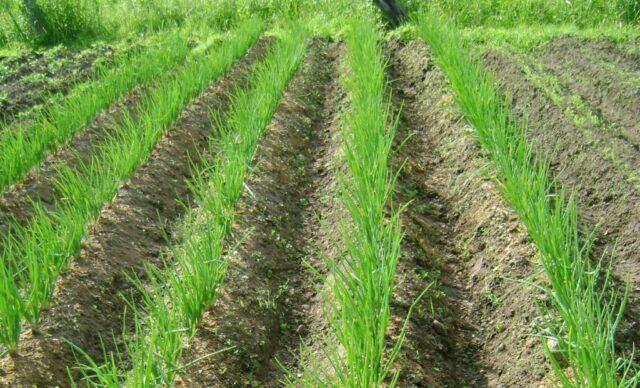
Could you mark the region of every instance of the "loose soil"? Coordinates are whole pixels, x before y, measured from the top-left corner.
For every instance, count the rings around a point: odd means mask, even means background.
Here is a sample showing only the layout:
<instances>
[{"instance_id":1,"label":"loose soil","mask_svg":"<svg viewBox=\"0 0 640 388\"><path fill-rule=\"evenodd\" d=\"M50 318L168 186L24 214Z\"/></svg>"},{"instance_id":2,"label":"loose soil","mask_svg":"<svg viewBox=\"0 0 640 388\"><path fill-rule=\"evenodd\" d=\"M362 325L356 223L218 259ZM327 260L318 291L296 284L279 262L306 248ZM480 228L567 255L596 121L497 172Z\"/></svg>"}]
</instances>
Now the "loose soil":
<instances>
[{"instance_id":1,"label":"loose soil","mask_svg":"<svg viewBox=\"0 0 640 388\"><path fill-rule=\"evenodd\" d=\"M498 82L512 97L513 111L517 116L526 117L529 129L528 136L536 151L551 162L551 173L563 188L575 192L583 226L587 231L596 228L594 258L604 257L611 260L617 280L621 285L628 279L631 285L630 305L620 331L620 343L628 347L640 345L640 206L640 196L638 188L630 179L628 172L638 171L640 156L638 149L625 138L620 138L602 128L579 128L571 118L565 115L563 109L554 104L544 92L528 81L517 61L492 51L484 57L487 69L493 72ZM621 168L620 161L624 162L626 168ZM615 151L613 158L609 150Z\"/></svg>"},{"instance_id":2,"label":"loose soil","mask_svg":"<svg viewBox=\"0 0 640 388\"><path fill-rule=\"evenodd\" d=\"M315 275L307 268L317 264L318 229L326 208L323 190L328 189L335 177L326 168L326 158L332 154L327 140L331 133L328 123L336 122L336 89L332 88L335 74L335 61L331 58L338 47L317 38L312 44L299 72L293 79L259 145L247 186L237 209L237 219L230 244L235 249L229 255L230 267L220 296L214 307L206 313L197 334L184 357L187 364L216 350L233 346L232 350L196 363L186 370L180 381L184 386L279 386L284 376L283 368L290 369L296 366L299 348L310 332L308 319L311 310L316 307Z\"/></svg>"},{"instance_id":3,"label":"loose soil","mask_svg":"<svg viewBox=\"0 0 640 388\"><path fill-rule=\"evenodd\" d=\"M140 294L125 274L134 274L144 279L144 265L151 264L162 265L161 252L168 247L173 225L185 212L184 204L191 199L187 181L192 176L191 159L206 149L215 126L210 109L223 114L229 106L234 88L245 86L251 67L267 52L268 40L261 40L232 70L230 74L216 82L191 103L169 131L158 143L148 161L124 184L111 204L105 207L83 243L81 253L72 260L71 268L58 278L52 303L43 313L40 327L23 332L18 350L4 357L0 363L0 385L39 386L70 386L66 368L75 364L74 354L64 339L69 339L100 363L104 350L112 351L123 346L120 335L126 306L123 295L135 300ZM132 323L132 317L128 315L124 321Z\"/></svg>"},{"instance_id":4,"label":"loose soil","mask_svg":"<svg viewBox=\"0 0 640 388\"><path fill-rule=\"evenodd\" d=\"M551 42L545 50L542 61L551 72L567 84L574 92L584 99L599 116L603 116L608 122L614 123L622 127L624 136L635 145L636 150L640 149L640 122L637 117L640 110L640 85L634 85L628 81L631 76L640 77L640 64L617 52L610 46L582 41L571 37L564 37ZM620 70L614 71L617 66Z\"/></svg>"},{"instance_id":5,"label":"loose soil","mask_svg":"<svg viewBox=\"0 0 640 388\"><path fill-rule=\"evenodd\" d=\"M422 41L415 41L405 46L396 41L389 44L390 72L396 109L402 108L397 137L398 144L409 138L398 151L395 163L396 168L406 161L399 179L397 199L401 204L411 201L403 216L406 234L398 270L397 287L394 294L391 339L396 341L411 304L426 287L430 289L416 307L409 321L405 343L396 366L401 369L399 387L516 386L539 386L544 383L548 371L536 325L535 295L529 283L537 281L534 275L539 270L534 249L516 215L502 200L495 187L488 161L473 138L473 129L465 125L430 51Z\"/></svg>"},{"instance_id":6,"label":"loose soil","mask_svg":"<svg viewBox=\"0 0 640 388\"><path fill-rule=\"evenodd\" d=\"M64 95L76 84L95 74L97 67L93 66L98 62L103 63L112 60L116 53L113 47L105 45L99 45L90 49L79 51L67 51L63 49L54 54L39 53L13 60L8 65L8 73L0 78L0 121L12 122L17 114L44 102L52 95Z\"/></svg>"}]
</instances>

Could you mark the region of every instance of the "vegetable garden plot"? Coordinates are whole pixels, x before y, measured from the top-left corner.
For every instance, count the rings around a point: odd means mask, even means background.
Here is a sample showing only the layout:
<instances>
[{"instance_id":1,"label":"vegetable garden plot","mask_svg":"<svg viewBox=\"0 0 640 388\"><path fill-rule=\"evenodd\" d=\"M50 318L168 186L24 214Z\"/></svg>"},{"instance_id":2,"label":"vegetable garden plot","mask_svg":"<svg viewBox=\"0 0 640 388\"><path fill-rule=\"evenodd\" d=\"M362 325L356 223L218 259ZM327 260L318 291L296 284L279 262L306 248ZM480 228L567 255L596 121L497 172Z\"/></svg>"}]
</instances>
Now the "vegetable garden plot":
<instances>
[{"instance_id":1,"label":"vegetable garden plot","mask_svg":"<svg viewBox=\"0 0 640 388\"><path fill-rule=\"evenodd\" d=\"M110 74L109 98L94 102L77 119L71 106L59 105L73 121L66 127L40 120L30 127L37 136L24 143L0 136L0 166L18 166L0 177L0 233L8 236L0 246L0 341L0 385L167 386L334 386L339 387L576 386L637 387L640 380L631 352L638 343L640 300L638 267L640 182L635 92L640 82L638 55L621 44L564 37L530 50L487 52L478 62L467 53L459 31L424 14L399 36L421 36L413 41L386 34L365 7L345 19L336 40L312 36L312 24L277 18L265 38L262 21L233 19L230 32L206 38L204 46L192 51L186 28L174 36L177 50L162 49ZM129 70L145 65L143 78ZM613 263L611 279L605 264Z\"/></svg>"}]
</instances>

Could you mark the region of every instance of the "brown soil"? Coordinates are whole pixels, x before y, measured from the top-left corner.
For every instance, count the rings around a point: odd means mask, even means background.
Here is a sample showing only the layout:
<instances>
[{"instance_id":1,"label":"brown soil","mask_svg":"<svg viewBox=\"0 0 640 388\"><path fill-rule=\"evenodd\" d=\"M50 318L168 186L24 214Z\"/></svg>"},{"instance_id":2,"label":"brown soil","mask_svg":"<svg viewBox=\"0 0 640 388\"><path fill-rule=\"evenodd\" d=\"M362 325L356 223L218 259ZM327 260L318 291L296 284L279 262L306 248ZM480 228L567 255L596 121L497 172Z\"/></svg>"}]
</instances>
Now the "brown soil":
<instances>
[{"instance_id":1,"label":"brown soil","mask_svg":"<svg viewBox=\"0 0 640 388\"><path fill-rule=\"evenodd\" d=\"M611 135L601 128L590 129L587 134L575 125L573 121L563 114L562 108L553 104L544 93L528 81L516 61L496 53L489 53L485 59L486 67L493 72L497 80L512 97L513 111L516 115L527 118L529 131L528 136L536 151L551 161L551 172L561 186L576 193L583 224L589 231L597 226L595 257L611 257L615 275L622 284L627 278L631 283L631 305L620 333L621 343L640 345L640 323L638 311L640 292L640 198L639 192L629 180L627 175L603 150L603 145L613 144L617 158L629 164L632 170L640 169L638 150L621 140L612 140Z\"/></svg>"},{"instance_id":2,"label":"brown soil","mask_svg":"<svg viewBox=\"0 0 640 388\"><path fill-rule=\"evenodd\" d=\"M317 264L317 236L319 209L325 209L322 196L333 178L326 168L326 159L331 153L328 149L327 137L331 135L327 123L335 122L335 90L331 87L335 73L334 62L330 56L337 46L318 39L314 41L298 74L294 77L260 143L246 190L239 204L232 245L237 247L229 256L230 266L221 295L215 306L207 313L185 357L186 363L223 348L234 346L233 350L197 363L187 370L181 380L181 385L226 387L233 386L279 386L284 375L281 365L288 369L295 368L299 346L310 333L308 317L316 304L314 277L306 266Z\"/></svg>"},{"instance_id":3,"label":"brown soil","mask_svg":"<svg viewBox=\"0 0 640 388\"><path fill-rule=\"evenodd\" d=\"M599 116L603 116L608 122L614 123L622 127L624 136L635 145L636 149L640 149L640 122L637 117L640 110L640 86L630 84L623 69L631 67L636 76L640 75L637 68L640 64L630 60L610 46L594 43L585 42L574 38L567 37L554 40L545 50L542 60L549 70L567 84L572 90L586 101ZM611 70L606 64L622 65L620 74Z\"/></svg>"},{"instance_id":4,"label":"brown soil","mask_svg":"<svg viewBox=\"0 0 640 388\"><path fill-rule=\"evenodd\" d=\"M393 41L390 45L391 59L391 77L395 91L395 104L403 107L397 138L399 142L412 135L397 156L396 165L407 162L400 176L398 199L402 202L412 201L404 216L406 235L399 267L398 283L394 298L394 323L392 327L392 338L396 336L411 303L431 282L435 282L418 305L409 323L406 343L397 364L401 371L399 386L416 387L450 386L538 386L544 383L547 370L540 339L535 330L537 313L532 288L527 283L539 269L534 249L515 213L506 206L494 186L487 160L472 137L473 130L464 124L451 94L446 90L443 75L435 65L431 53L424 43L415 41L406 46Z\"/></svg>"},{"instance_id":5,"label":"brown soil","mask_svg":"<svg viewBox=\"0 0 640 388\"><path fill-rule=\"evenodd\" d=\"M86 79L95 74L96 68L93 64L98 60L110 60L116 54L111 46L99 46L91 49L78 52L62 52L50 57L40 54L34 58L26 57L27 64L16 65L16 70L11 72L0 80L0 121L11 122L17 114L45 101L52 95L63 94L70 90L73 85Z\"/></svg>"},{"instance_id":6,"label":"brown soil","mask_svg":"<svg viewBox=\"0 0 640 388\"><path fill-rule=\"evenodd\" d=\"M230 92L245 84L252 65L263 56L268 46L266 40L262 40L229 74L205 90L199 98L193 101L165 136L160 140L149 159L120 190L114 201L103 210L98 220L92 227L79 255L72 260L71 268L58 279L53 299L50 305L43 313L40 327L23 333L18 350L0 361L0 385L41 386L70 386L66 367L74 364L74 354L64 340L69 339L100 363L102 356L102 345L106 351L114 351L117 344L121 342L122 318L125 314L125 305L122 295L136 299L138 292L125 275L133 273L144 278L144 265L150 263L161 265L160 253L169 243L166 237L172 235L169 226L184 214L184 203L189 201L190 195L187 180L191 175L191 158L207 148L209 136L213 133L214 125L210 110L225 112L230 102ZM125 322L133 322L129 315Z\"/></svg>"}]
</instances>

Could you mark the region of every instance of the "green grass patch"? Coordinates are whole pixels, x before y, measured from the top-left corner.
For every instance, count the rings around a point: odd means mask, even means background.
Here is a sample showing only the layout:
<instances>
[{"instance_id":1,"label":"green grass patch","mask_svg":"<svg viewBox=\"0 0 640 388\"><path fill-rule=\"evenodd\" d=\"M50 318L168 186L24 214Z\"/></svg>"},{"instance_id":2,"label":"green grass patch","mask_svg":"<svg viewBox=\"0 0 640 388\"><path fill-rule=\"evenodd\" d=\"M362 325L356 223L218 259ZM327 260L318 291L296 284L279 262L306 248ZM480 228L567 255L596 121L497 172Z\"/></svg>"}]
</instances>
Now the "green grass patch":
<instances>
[{"instance_id":1,"label":"green grass patch","mask_svg":"<svg viewBox=\"0 0 640 388\"><path fill-rule=\"evenodd\" d=\"M590 28L606 25L635 24L640 20L640 0L486 0L473 0L462 3L456 0L435 0L425 3L418 0L407 0L410 9L423 8L430 13L451 21L458 27L470 27L487 26L508 28L520 25L538 26L571 24L576 26Z\"/></svg>"},{"instance_id":2,"label":"green grass patch","mask_svg":"<svg viewBox=\"0 0 640 388\"><path fill-rule=\"evenodd\" d=\"M640 39L640 30L635 25L613 26L605 26L594 28L581 28L574 25L530 26L524 25L511 28L503 28L491 26L484 26L473 28L466 28L461 30L461 36L464 40L466 46L481 52L491 48L509 49L518 52L533 52L542 48L551 41L562 36L571 36L586 40L597 40L606 39L621 45Z\"/></svg>"}]
</instances>

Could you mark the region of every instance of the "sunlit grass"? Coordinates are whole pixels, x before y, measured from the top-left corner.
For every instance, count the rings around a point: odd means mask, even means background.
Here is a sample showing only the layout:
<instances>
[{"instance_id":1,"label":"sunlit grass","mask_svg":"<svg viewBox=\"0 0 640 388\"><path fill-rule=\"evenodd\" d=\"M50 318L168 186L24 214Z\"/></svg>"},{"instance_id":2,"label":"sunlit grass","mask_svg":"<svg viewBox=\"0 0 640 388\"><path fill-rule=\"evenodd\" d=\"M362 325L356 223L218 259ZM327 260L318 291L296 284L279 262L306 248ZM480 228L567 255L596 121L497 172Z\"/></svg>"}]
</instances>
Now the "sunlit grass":
<instances>
[{"instance_id":1,"label":"sunlit grass","mask_svg":"<svg viewBox=\"0 0 640 388\"><path fill-rule=\"evenodd\" d=\"M390 302L395 283L396 270L402 236L402 228L398 209L390 209L395 177L390 170L389 159L395 133L395 125L390 125L390 102L386 96L385 62L382 50L382 36L373 20L363 15L351 19L346 36L348 54L349 72L345 80L351 105L344 121L343 134L343 149L348 172L340 181L341 197L350 217L340 227L345 253L338 262L329 260L331 295L328 299L330 323L339 344L329 344L325 351L332 370L307 370L306 384L348 387L379 387L390 377L393 386L398 375L390 371L403 340L402 334L389 355L386 336L390 318Z\"/></svg>"}]
</instances>

